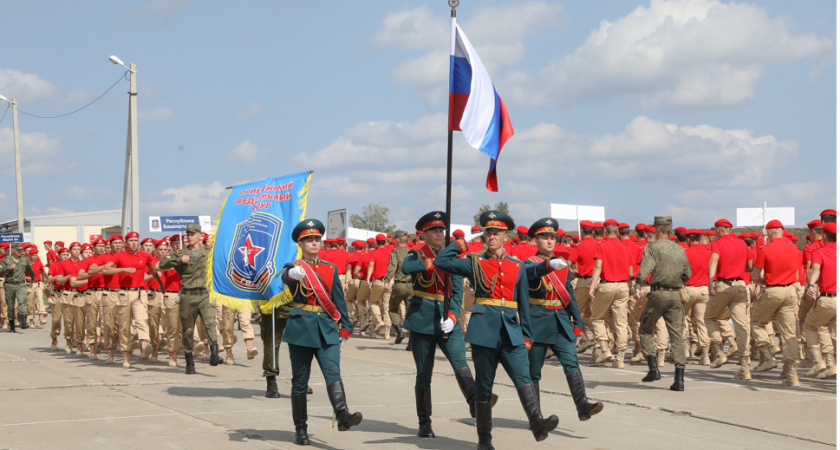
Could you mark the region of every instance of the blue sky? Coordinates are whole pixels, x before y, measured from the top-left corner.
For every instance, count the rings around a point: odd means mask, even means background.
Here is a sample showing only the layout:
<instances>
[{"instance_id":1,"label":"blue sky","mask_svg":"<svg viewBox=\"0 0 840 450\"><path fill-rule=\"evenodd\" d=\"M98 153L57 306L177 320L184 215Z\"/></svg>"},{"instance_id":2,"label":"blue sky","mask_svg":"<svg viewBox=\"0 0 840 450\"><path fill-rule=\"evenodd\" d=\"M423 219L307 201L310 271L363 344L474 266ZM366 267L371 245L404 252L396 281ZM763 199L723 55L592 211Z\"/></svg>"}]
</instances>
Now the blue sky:
<instances>
[{"instance_id":1,"label":"blue sky","mask_svg":"<svg viewBox=\"0 0 840 450\"><path fill-rule=\"evenodd\" d=\"M458 21L478 51L507 107L516 133L503 150L498 167L499 193L484 190L488 159L455 135L453 220L468 224L480 205L507 201L516 220L526 225L549 214L549 202L606 206L606 215L629 223L650 222L654 215L668 214L684 226L706 227L722 216L734 220L736 207L796 206L798 227L836 203L836 17L835 3L817 0L744 2L690 1L508 2L463 0L458 8ZM310 216L324 218L329 210L347 208L351 214L376 201L391 208L391 221L407 230L426 211L444 208L449 19L447 2L321 1L190 2L161 0L142 2L10 2L4 5L6 42L0 61L0 94L18 99L20 110L39 115L64 114L92 100L118 79L123 71L106 60L112 54L138 65L141 232L147 231L148 215L215 215L224 200L226 186L310 169L315 171L309 201ZM129 81L125 80L99 101L75 115L54 120L20 116L25 215L117 209L121 206ZM0 153L8 163L0 170L0 221L16 216L10 112L0 125Z\"/></svg>"}]
</instances>

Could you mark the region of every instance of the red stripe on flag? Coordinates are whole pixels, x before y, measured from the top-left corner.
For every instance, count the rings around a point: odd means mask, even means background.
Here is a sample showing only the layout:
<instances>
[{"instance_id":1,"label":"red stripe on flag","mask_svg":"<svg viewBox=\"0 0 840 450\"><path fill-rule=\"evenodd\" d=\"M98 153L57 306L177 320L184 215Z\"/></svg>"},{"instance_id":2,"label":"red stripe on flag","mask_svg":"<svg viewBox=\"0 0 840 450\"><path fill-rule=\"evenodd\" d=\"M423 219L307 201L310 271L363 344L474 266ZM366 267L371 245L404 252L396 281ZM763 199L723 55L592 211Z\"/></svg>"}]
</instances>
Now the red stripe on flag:
<instances>
[{"instance_id":1,"label":"red stripe on flag","mask_svg":"<svg viewBox=\"0 0 840 450\"><path fill-rule=\"evenodd\" d=\"M461 131L460 122L470 94L463 94L449 93L449 130L456 131Z\"/></svg>"},{"instance_id":2,"label":"red stripe on flag","mask_svg":"<svg viewBox=\"0 0 840 450\"><path fill-rule=\"evenodd\" d=\"M499 150L496 160L491 159L488 173L486 181L486 188L492 192L498 192L498 187L496 169L496 165L502 149L507 141L514 133L505 105L501 97L499 97L500 113Z\"/></svg>"}]
</instances>

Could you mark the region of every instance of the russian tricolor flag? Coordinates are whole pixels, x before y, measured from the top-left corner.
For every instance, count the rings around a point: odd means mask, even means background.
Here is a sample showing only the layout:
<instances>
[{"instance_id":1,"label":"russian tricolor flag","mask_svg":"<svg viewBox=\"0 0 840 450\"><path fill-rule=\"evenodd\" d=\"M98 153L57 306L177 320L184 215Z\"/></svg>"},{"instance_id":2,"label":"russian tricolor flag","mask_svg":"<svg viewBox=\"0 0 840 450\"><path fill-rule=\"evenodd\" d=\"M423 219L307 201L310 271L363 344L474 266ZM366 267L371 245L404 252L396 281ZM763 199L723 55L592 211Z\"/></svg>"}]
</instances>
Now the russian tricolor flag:
<instances>
[{"instance_id":1,"label":"russian tricolor flag","mask_svg":"<svg viewBox=\"0 0 840 450\"><path fill-rule=\"evenodd\" d=\"M487 155L491 158L486 184L488 190L497 192L496 165L502 148L506 142L514 133L504 103L497 93L483 64L466 36L453 17L451 23L450 79L449 90L449 130L461 131L469 144Z\"/></svg>"}]
</instances>

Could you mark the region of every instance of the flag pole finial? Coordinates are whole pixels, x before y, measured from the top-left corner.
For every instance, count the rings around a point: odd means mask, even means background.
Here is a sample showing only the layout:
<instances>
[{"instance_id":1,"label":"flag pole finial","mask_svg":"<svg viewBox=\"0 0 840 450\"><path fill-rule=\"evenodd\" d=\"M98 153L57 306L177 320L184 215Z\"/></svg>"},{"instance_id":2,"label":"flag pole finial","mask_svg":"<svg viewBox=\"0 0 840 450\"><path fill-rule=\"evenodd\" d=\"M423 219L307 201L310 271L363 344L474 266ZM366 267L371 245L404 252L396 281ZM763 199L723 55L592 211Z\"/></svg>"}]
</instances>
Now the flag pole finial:
<instances>
[{"instance_id":1,"label":"flag pole finial","mask_svg":"<svg viewBox=\"0 0 840 450\"><path fill-rule=\"evenodd\" d=\"M460 0L448 0L448 3L452 10L451 12L451 16L455 18L456 12L456 8L459 6Z\"/></svg>"}]
</instances>

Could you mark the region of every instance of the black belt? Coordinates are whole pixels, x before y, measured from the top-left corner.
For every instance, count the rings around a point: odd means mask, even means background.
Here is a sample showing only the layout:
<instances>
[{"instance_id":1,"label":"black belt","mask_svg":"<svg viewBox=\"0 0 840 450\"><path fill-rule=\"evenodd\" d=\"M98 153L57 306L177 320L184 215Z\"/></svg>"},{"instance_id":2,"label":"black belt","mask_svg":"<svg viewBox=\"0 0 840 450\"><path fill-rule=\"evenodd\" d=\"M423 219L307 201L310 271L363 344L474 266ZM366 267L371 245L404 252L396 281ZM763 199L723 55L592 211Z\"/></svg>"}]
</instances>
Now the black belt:
<instances>
[{"instance_id":1,"label":"black belt","mask_svg":"<svg viewBox=\"0 0 840 450\"><path fill-rule=\"evenodd\" d=\"M716 281L721 282L735 282L741 280L741 278L733 278L727 279L717 278Z\"/></svg>"},{"instance_id":2,"label":"black belt","mask_svg":"<svg viewBox=\"0 0 840 450\"><path fill-rule=\"evenodd\" d=\"M182 291L176 290L167 290L164 292L169 293L179 293Z\"/></svg>"},{"instance_id":3,"label":"black belt","mask_svg":"<svg viewBox=\"0 0 840 450\"><path fill-rule=\"evenodd\" d=\"M22 282L11 282L7 281L6 283L5 281L5 285L22 285L26 283Z\"/></svg>"},{"instance_id":4,"label":"black belt","mask_svg":"<svg viewBox=\"0 0 840 450\"><path fill-rule=\"evenodd\" d=\"M100 289L103 291L112 292L119 292L120 289L115 289L105 288Z\"/></svg>"},{"instance_id":5,"label":"black belt","mask_svg":"<svg viewBox=\"0 0 840 450\"><path fill-rule=\"evenodd\" d=\"M382 280L385 278L383 277L379 277L381 278L373 278L369 281L372 282Z\"/></svg>"},{"instance_id":6,"label":"black belt","mask_svg":"<svg viewBox=\"0 0 840 450\"><path fill-rule=\"evenodd\" d=\"M189 293L207 293L207 292L206 288L201 287L203 288L185 288L180 292Z\"/></svg>"},{"instance_id":7,"label":"black belt","mask_svg":"<svg viewBox=\"0 0 840 450\"><path fill-rule=\"evenodd\" d=\"M617 281L602 280L601 282L604 283L625 283L629 280Z\"/></svg>"},{"instance_id":8,"label":"black belt","mask_svg":"<svg viewBox=\"0 0 840 450\"><path fill-rule=\"evenodd\" d=\"M837 295L837 293L820 293L820 296L831 297L836 297Z\"/></svg>"},{"instance_id":9,"label":"black belt","mask_svg":"<svg viewBox=\"0 0 840 450\"><path fill-rule=\"evenodd\" d=\"M593 277L590 275L588 276L579 276L579 278L584 279L590 279Z\"/></svg>"},{"instance_id":10,"label":"black belt","mask_svg":"<svg viewBox=\"0 0 840 450\"><path fill-rule=\"evenodd\" d=\"M789 284L782 284L768 285L764 286L767 288L776 287L788 287L792 285L793 283Z\"/></svg>"},{"instance_id":11,"label":"black belt","mask_svg":"<svg viewBox=\"0 0 840 450\"><path fill-rule=\"evenodd\" d=\"M131 288L121 288L121 290L130 291L136 291L145 290L145 288L139 287L135 287Z\"/></svg>"},{"instance_id":12,"label":"black belt","mask_svg":"<svg viewBox=\"0 0 840 450\"><path fill-rule=\"evenodd\" d=\"M651 291L661 291L659 290L668 291L676 291L682 288L678 287L674 287L657 285L650 285Z\"/></svg>"},{"instance_id":13,"label":"black belt","mask_svg":"<svg viewBox=\"0 0 840 450\"><path fill-rule=\"evenodd\" d=\"M407 281L401 281L398 280L394 282L397 283L412 283L412 281L411 280Z\"/></svg>"}]
</instances>

